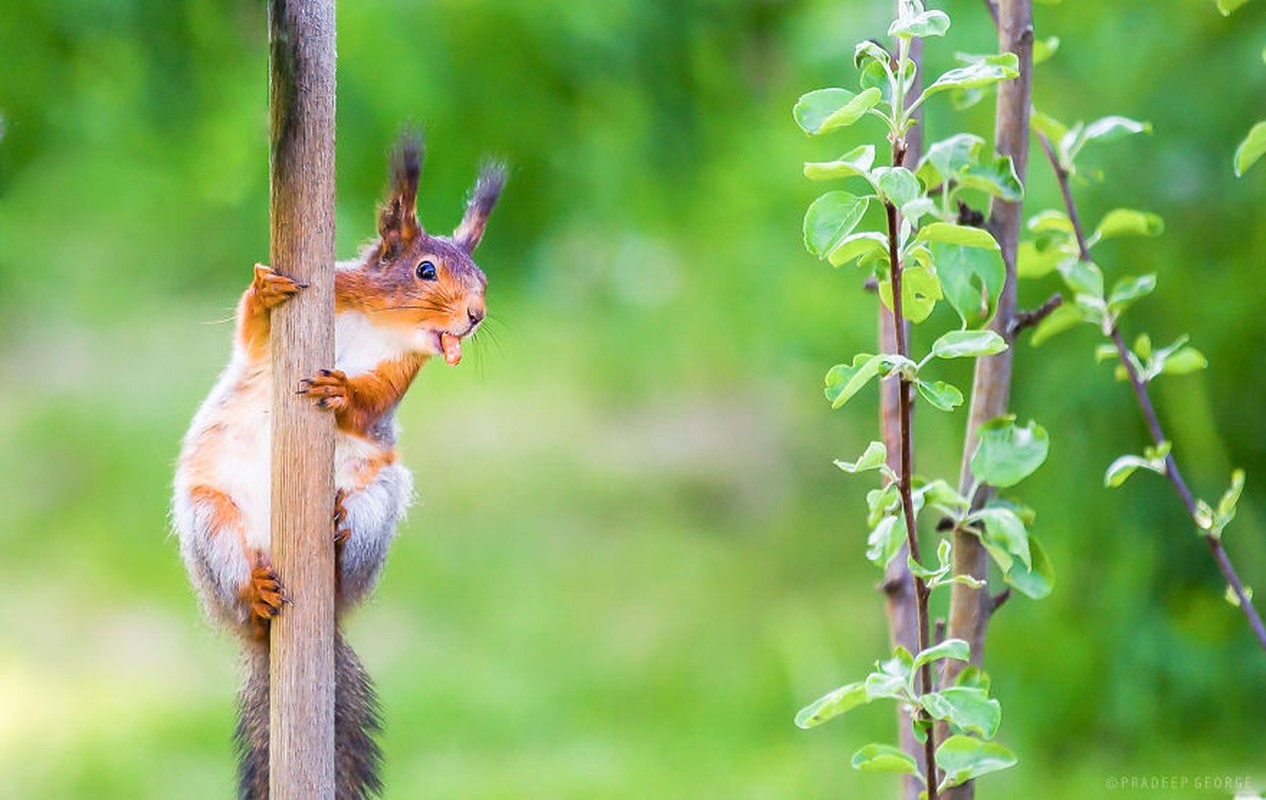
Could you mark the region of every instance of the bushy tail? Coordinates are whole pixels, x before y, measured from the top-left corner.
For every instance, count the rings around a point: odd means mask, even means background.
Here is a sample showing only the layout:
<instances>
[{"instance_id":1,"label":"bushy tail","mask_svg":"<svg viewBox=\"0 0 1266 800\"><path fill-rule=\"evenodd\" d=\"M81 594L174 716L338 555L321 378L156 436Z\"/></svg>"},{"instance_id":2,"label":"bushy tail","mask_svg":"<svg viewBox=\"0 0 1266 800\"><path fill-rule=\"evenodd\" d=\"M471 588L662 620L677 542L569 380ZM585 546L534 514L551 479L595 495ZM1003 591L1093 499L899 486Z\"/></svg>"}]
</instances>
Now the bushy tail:
<instances>
[{"instance_id":1,"label":"bushy tail","mask_svg":"<svg viewBox=\"0 0 1266 800\"><path fill-rule=\"evenodd\" d=\"M373 795L380 795L383 789L380 775L381 751L374 737L381 731L379 703L370 678L351 647L346 644L341 635L336 633L335 648L336 692L335 701L335 759L337 800L365 800Z\"/></svg>"},{"instance_id":2,"label":"bushy tail","mask_svg":"<svg viewBox=\"0 0 1266 800\"><path fill-rule=\"evenodd\" d=\"M335 760L337 800L365 800L382 792L380 773L381 751L374 737L381 729L378 701L370 679L351 647L347 645L340 634L335 635ZM239 757L239 800L266 800L269 796L269 661L267 641L248 643L245 653L246 679L238 698L239 718L234 738Z\"/></svg>"}]
</instances>

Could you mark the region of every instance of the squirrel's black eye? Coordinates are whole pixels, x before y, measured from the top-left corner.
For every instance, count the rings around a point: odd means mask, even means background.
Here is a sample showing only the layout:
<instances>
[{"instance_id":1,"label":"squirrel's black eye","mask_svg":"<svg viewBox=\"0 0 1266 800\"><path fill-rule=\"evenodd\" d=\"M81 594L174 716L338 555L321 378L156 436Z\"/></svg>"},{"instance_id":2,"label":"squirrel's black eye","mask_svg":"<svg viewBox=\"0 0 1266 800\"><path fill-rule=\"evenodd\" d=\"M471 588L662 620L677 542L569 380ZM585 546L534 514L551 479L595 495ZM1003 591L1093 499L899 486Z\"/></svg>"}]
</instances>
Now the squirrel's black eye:
<instances>
[{"instance_id":1,"label":"squirrel's black eye","mask_svg":"<svg viewBox=\"0 0 1266 800\"><path fill-rule=\"evenodd\" d=\"M416 267L416 274L419 279L432 281L437 279L437 273L435 265L430 260L424 260Z\"/></svg>"}]
</instances>

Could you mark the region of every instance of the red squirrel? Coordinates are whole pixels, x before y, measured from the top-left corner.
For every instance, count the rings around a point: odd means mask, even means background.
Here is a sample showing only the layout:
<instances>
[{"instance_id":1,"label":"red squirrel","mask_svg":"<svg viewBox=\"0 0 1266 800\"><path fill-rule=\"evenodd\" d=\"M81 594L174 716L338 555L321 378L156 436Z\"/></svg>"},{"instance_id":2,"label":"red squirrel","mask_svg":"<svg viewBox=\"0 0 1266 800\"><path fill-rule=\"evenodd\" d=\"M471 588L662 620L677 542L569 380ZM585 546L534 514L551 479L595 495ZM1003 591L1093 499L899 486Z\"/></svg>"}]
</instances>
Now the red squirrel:
<instances>
[{"instance_id":1,"label":"red squirrel","mask_svg":"<svg viewBox=\"0 0 1266 800\"><path fill-rule=\"evenodd\" d=\"M378 214L378 236L353 260L335 265L335 364L303 381L296 390L333 414L336 422L335 472L336 496L330 499L336 532L336 613L339 617L371 592L399 523L413 495L412 475L397 459L395 409L422 366L435 354L454 366L461 360L461 341L475 332L485 317L486 276L471 258L506 179L502 165L484 167L470 196L463 219L451 236L429 235L415 214L422 155L421 140L405 135L391 154L389 193ZM196 414L183 442L175 478L172 515L184 562L208 617L243 640L247 676L238 701L239 798L254 800L268 798L268 626L286 602L282 581L270 566L270 312L305 286L262 265L255 265L253 280L238 302L233 357ZM354 800L380 793L377 701L370 680L352 649L336 634L336 798Z\"/></svg>"}]
</instances>

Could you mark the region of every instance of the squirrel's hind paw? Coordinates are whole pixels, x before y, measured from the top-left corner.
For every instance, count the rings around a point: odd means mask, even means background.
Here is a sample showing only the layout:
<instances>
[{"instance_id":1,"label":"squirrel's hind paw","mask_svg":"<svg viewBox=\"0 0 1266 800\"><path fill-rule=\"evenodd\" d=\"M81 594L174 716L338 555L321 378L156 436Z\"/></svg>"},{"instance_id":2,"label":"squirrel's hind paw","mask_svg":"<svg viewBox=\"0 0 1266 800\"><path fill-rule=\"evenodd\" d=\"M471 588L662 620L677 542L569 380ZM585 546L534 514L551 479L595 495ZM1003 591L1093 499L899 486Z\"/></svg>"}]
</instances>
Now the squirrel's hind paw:
<instances>
[{"instance_id":1,"label":"squirrel's hind paw","mask_svg":"<svg viewBox=\"0 0 1266 800\"><path fill-rule=\"evenodd\" d=\"M253 570L245 597L250 604L252 616L260 621L267 621L280 614L284 605L289 603L285 590L278 575L269 567L261 566Z\"/></svg>"},{"instance_id":2,"label":"squirrel's hind paw","mask_svg":"<svg viewBox=\"0 0 1266 800\"><path fill-rule=\"evenodd\" d=\"M340 547L346 542L350 535L350 529L345 526L347 515L347 510L344 503L346 496L344 489L337 489L335 497L335 505L333 515L333 519L335 526L334 542L336 547Z\"/></svg>"}]
</instances>

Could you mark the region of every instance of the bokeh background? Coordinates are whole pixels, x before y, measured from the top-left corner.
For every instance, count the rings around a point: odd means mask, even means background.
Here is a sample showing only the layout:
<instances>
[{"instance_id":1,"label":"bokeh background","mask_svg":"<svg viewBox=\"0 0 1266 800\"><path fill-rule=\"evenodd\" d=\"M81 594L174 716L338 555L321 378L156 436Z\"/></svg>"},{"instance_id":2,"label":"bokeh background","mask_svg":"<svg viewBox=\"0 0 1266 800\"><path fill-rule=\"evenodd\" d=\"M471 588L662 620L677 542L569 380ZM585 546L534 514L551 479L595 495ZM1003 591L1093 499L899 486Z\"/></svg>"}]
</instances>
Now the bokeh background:
<instances>
[{"instance_id":1,"label":"bokeh background","mask_svg":"<svg viewBox=\"0 0 1266 800\"><path fill-rule=\"evenodd\" d=\"M387 148L403 120L425 124L429 147L420 204L424 225L447 230L482 157L504 156L514 173L478 256L491 278L491 324L458 369L429 365L402 408L403 454L416 472L420 501L402 530L377 597L350 622L350 634L379 683L385 708L388 798L753 798L890 796L892 780L852 772L847 759L864 742L892 735L891 710L877 706L808 733L791 723L799 706L865 671L887 646L877 572L863 559L865 479L846 479L830 460L858 454L877 429L873 396L832 413L820 394L826 368L874 344L874 302L855 271L832 271L802 250L802 209L824 188L803 179L799 166L882 136L870 122L828 142L807 139L790 119L800 92L853 82L853 42L883 35L891 5L883 0L357 1L339 7L338 241L345 258L371 233ZM228 354L233 306L254 261L267 259L266 29L263 2L6 1L0 28L0 509L0 798L229 797L232 783L233 643L204 624L167 528L168 486L180 435ZM1054 441L1048 465L1022 487L1060 579L1043 603L1014 599L993 623L987 661L1005 710L1000 739L1018 752L1022 765L981 785L982 798L1105 796L1112 776L1266 777L1261 735L1266 662L1165 483L1144 475L1112 494L1102 488L1103 467L1146 438L1129 393L1091 358L1096 334L1090 327L1018 352L1014 410L1045 423ZM1108 242L1099 254L1108 276L1159 271L1160 287L1125 323L1165 341L1189 331L1212 362L1208 373L1157 382L1162 417L1197 492L1216 499L1235 464L1249 470L1248 491L1226 542L1247 581L1266 587L1261 271L1266 250L1266 168L1232 178L1233 147L1264 110L1266 4L1252 3L1227 21L1205 0L1069 2L1038 8L1038 33L1064 42L1036 76L1036 104L1066 121L1118 113L1152 121L1156 133L1087 151L1108 180L1077 188L1088 221L1119 205L1155 210L1169 223L1162 239ZM982 4L954 0L952 35L927 47L932 70L995 46ZM965 415L919 414L919 465L926 474L956 474ZM991 131L992 101L962 113L933 102L927 135ZM1049 172L1034 161L1030 212L1058 202ZM1131 797L1230 797L1188 785ZM943 309L916 334L916 348L952 322ZM1052 279L1021 287L1029 305L1057 289Z\"/></svg>"}]
</instances>

